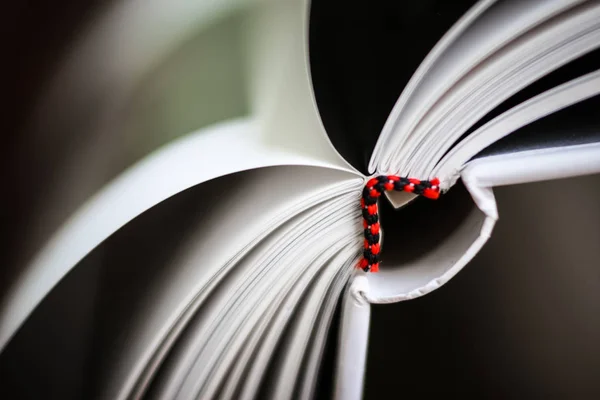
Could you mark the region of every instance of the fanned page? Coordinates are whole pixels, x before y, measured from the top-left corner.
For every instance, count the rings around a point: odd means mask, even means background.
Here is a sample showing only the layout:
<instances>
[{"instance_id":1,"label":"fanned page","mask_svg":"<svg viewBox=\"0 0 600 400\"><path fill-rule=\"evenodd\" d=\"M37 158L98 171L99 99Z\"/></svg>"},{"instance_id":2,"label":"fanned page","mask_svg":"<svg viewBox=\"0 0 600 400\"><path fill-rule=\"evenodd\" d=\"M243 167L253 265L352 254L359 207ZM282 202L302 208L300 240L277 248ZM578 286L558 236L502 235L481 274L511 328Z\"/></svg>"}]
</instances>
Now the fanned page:
<instances>
[{"instance_id":1,"label":"fanned page","mask_svg":"<svg viewBox=\"0 0 600 400\"><path fill-rule=\"evenodd\" d=\"M189 389L179 388L189 369L194 355L186 346L185 338L200 342L192 348L204 356L234 354L243 349L229 345L221 352L206 349L233 334L244 341L248 335L237 336L240 329L252 329L259 344L263 342L275 315L281 314L284 322L297 305L292 299L287 303L269 302L270 295L285 299L289 288L300 292L317 284L316 279L332 279L330 289L313 295L324 297L327 308L315 307L324 313L313 315L323 327L314 333L310 326L301 327L315 339L303 347L319 353L335 304L352 268L348 263L355 255L360 236L348 234L358 222L352 199L362 181L345 172L315 167L288 166L257 169L223 177L192 188L161 203L122 228L89 254L54 288L5 349L0 363L2 371L12 377L10 385L3 385L1 392L8 395L7 388L26 386L30 375L23 372L35 365L39 369L53 360L61 360L65 368L52 369L50 382L44 381L29 390L33 398L49 389L67 399L80 390L86 397L127 398L165 391L174 397L185 396ZM245 344L250 352L240 363L235 359L215 361L213 369L248 366L244 359L255 360L256 341ZM93 377L82 387L77 370L94 370ZM240 306L255 317L261 317L259 321L247 321L239 316ZM336 272L334 276L315 274L327 265ZM334 259L320 259L321 254L341 249ZM29 340L32 332L48 332L33 342ZM171 367L177 371L174 382L166 378ZM270 204L261 213L255 212L255 204ZM211 331L228 330L209 341ZM177 362L178 349L185 349L184 358ZM209 379L211 385L224 380L222 376ZM194 385L201 383L199 371L193 380ZM24 351L32 353L25 361L21 356ZM297 178L292 186L288 180L291 174ZM245 381L237 378L231 389ZM237 195L247 198L240 206ZM275 329L273 334L282 334L282 329ZM222 198L222 192L234 195ZM314 377L305 384L314 385ZM277 340L265 344L271 347ZM269 307L259 312L258 307Z\"/></svg>"},{"instance_id":2,"label":"fanned page","mask_svg":"<svg viewBox=\"0 0 600 400\"><path fill-rule=\"evenodd\" d=\"M462 30L459 35L450 30L451 40L442 40L443 49L436 49L436 60L429 65L424 64L425 72L416 74L413 80L418 80L413 91L410 83L400 98L386 123L370 164L370 170L382 173L415 173L413 163L422 162L418 152L431 153L431 147L440 148L436 141L449 144L466 129L504 99L547 73L574 58L594 49L597 44L597 4L593 2L563 1L495 1L481 13L480 7L475 7L453 28Z\"/></svg>"}]
</instances>

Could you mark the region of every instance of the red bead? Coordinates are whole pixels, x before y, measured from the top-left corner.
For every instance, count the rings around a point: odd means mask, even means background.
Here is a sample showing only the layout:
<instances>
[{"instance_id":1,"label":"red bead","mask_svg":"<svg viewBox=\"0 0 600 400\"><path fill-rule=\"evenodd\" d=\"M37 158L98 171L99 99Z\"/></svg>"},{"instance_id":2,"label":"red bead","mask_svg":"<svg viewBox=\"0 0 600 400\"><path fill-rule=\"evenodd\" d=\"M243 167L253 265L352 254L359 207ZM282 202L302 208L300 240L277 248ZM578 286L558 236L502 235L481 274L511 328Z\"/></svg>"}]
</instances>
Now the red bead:
<instances>
[{"instance_id":1,"label":"red bead","mask_svg":"<svg viewBox=\"0 0 600 400\"><path fill-rule=\"evenodd\" d=\"M371 245L371 253L376 255L377 254L380 252L380 244L378 243Z\"/></svg>"},{"instance_id":2,"label":"red bead","mask_svg":"<svg viewBox=\"0 0 600 400\"><path fill-rule=\"evenodd\" d=\"M363 220L363 226L365 230L368 226L368 224L366 220Z\"/></svg>"},{"instance_id":3,"label":"red bead","mask_svg":"<svg viewBox=\"0 0 600 400\"><path fill-rule=\"evenodd\" d=\"M367 207L367 210L370 215L375 215L378 211L377 204L372 204Z\"/></svg>"},{"instance_id":4,"label":"red bead","mask_svg":"<svg viewBox=\"0 0 600 400\"><path fill-rule=\"evenodd\" d=\"M368 249L370 245L368 241L365 239L364 242L364 248L367 249Z\"/></svg>"},{"instance_id":5,"label":"red bead","mask_svg":"<svg viewBox=\"0 0 600 400\"><path fill-rule=\"evenodd\" d=\"M410 183L412 183L416 185L420 184L422 182L419 179L411 178L409 179L408 179Z\"/></svg>"},{"instance_id":6,"label":"red bead","mask_svg":"<svg viewBox=\"0 0 600 400\"><path fill-rule=\"evenodd\" d=\"M365 199L361 198L361 208L364 208L365 206L364 200Z\"/></svg>"},{"instance_id":7,"label":"red bead","mask_svg":"<svg viewBox=\"0 0 600 400\"><path fill-rule=\"evenodd\" d=\"M439 191L430 188L426 188L423 192L423 196L430 199L438 199L439 197Z\"/></svg>"},{"instance_id":8,"label":"red bead","mask_svg":"<svg viewBox=\"0 0 600 400\"><path fill-rule=\"evenodd\" d=\"M374 263L376 264L372 264L371 267L370 272L377 273L375 272L379 272L379 263Z\"/></svg>"},{"instance_id":9,"label":"red bead","mask_svg":"<svg viewBox=\"0 0 600 400\"><path fill-rule=\"evenodd\" d=\"M368 262L365 258L361 259L358 265L359 268L363 269L367 267L368 266Z\"/></svg>"},{"instance_id":10,"label":"red bead","mask_svg":"<svg viewBox=\"0 0 600 400\"><path fill-rule=\"evenodd\" d=\"M390 182L388 182L384 184L384 188L388 191L389 191L393 190L394 186L394 184Z\"/></svg>"},{"instance_id":11,"label":"red bead","mask_svg":"<svg viewBox=\"0 0 600 400\"><path fill-rule=\"evenodd\" d=\"M432 178L434 179L430 180L430 183L435 186L439 186L440 182L438 178Z\"/></svg>"},{"instance_id":12,"label":"red bead","mask_svg":"<svg viewBox=\"0 0 600 400\"><path fill-rule=\"evenodd\" d=\"M395 181L401 180L400 179L400 177L392 175L390 175L389 177L388 175L388 180Z\"/></svg>"},{"instance_id":13,"label":"red bead","mask_svg":"<svg viewBox=\"0 0 600 400\"><path fill-rule=\"evenodd\" d=\"M370 230L373 235L378 234L380 228L379 223L372 224Z\"/></svg>"},{"instance_id":14,"label":"red bead","mask_svg":"<svg viewBox=\"0 0 600 400\"><path fill-rule=\"evenodd\" d=\"M369 193L370 196L376 198L380 196L380 194L377 190L373 189L371 189Z\"/></svg>"},{"instance_id":15,"label":"red bead","mask_svg":"<svg viewBox=\"0 0 600 400\"><path fill-rule=\"evenodd\" d=\"M371 179L367 182L366 186L369 188L373 187L374 185L378 183L378 179L377 178L373 178Z\"/></svg>"},{"instance_id":16,"label":"red bead","mask_svg":"<svg viewBox=\"0 0 600 400\"><path fill-rule=\"evenodd\" d=\"M405 185L403 188L403 189L405 192L409 192L409 193L414 191L414 186L409 185Z\"/></svg>"}]
</instances>

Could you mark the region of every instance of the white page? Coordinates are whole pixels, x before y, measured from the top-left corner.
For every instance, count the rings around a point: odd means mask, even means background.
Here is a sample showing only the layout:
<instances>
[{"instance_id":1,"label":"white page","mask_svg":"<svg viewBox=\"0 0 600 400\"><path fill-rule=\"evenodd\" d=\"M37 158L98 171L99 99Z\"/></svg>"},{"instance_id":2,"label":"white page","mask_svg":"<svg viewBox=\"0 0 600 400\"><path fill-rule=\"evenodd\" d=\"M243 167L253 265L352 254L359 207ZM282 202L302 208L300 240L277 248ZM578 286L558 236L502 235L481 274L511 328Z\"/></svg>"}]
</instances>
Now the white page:
<instances>
[{"instance_id":1,"label":"white page","mask_svg":"<svg viewBox=\"0 0 600 400\"><path fill-rule=\"evenodd\" d=\"M358 222L355 210L348 202L348 196L345 196L335 208L342 207L340 211L328 212L329 215L313 216L307 221L310 225L294 236L282 239L279 246L273 248L273 254L266 258L271 267L256 267L264 277L251 283L245 283L247 296L240 296L240 290L236 290L236 298L231 309L219 322L218 328L211 334L211 338L189 372L187 380L180 390L180 395L186 396L186 392L208 399L213 394L222 378L221 374L227 370L221 367L235 361L235 355L247 336L254 328L256 316L262 314L269 303L283 301L298 280L304 280L304 285L308 284L311 275L316 273L324 261L350 242L355 242L355 236L349 235ZM264 375L264 368L259 368L261 356L260 351L246 380L249 384L242 391L242 398L260 382L252 380L255 374ZM270 358L271 350L264 350L274 347L276 342L264 338L261 353ZM272 329L266 334L278 336L282 333L281 329ZM247 320L233 333L232 327L242 319ZM288 317L291 310L289 303L285 308ZM208 378L202 386L204 377ZM348 218L351 214L355 218Z\"/></svg>"},{"instance_id":2,"label":"white page","mask_svg":"<svg viewBox=\"0 0 600 400\"><path fill-rule=\"evenodd\" d=\"M462 172L463 180L466 175L471 185L482 188L507 185L566 178L576 176L595 174L600 172L600 143L585 144L571 146L544 148L491 156L473 160L466 164ZM478 198L473 198L477 202Z\"/></svg>"},{"instance_id":3,"label":"white page","mask_svg":"<svg viewBox=\"0 0 600 400\"><path fill-rule=\"evenodd\" d=\"M591 51L600 45L600 5L591 3L573 9L547 23L541 25L516 40L508 47L496 53L483 63L474 71L458 83L433 106L414 131L414 140L411 151L405 154L405 160L395 160L397 167L415 177L423 169L418 166L433 162L441 157L460 136L471 126L500 103L532 82L583 54Z\"/></svg>"},{"instance_id":4,"label":"white page","mask_svg":"<svg viewBox=\"0 0 600 400\"><path fill-rule=\"evenodd\" d=\"M371 157L368 168L369 172L374 173L377 167L378 162L383 158L384 147L388 140L387 135L389 135L400 113L416 88L420 85L422 80L430 69L444 53L481 14L498 0L482 0L478 2L454 24L436 44L421 63L403 90L401 95L393 108L384 125L380 138L377 142Z\"/></svg>"},{"instance_id":5,"label":"white page","mask_svg":"<svg viewBox=\"0 0 600 400\"><path fill-rule=\"evenodd\" d=\"M211 296L203 302L207 303L200 309L196 306L193 310L193 314L188 318L187 334L182 338L178 339L177 347L173 350L169 361L171 365L166 375L162 377L157 391L157 398L175 398L180 392L181 387L198 356L210 338L210 334L222 320L224 313L236 302L248 296L247 292L249 287L256 288L256 279L252 274L258 274L266 267L273 268L273 263L277 263L285 254L278 252L286 238L294 237L301 231L310 227L314 216L325 216L331 212L331 204L321 204L296 216L278 229L273 232L251 249L250 253L236 263L227 276L213 290ZM271 283L278 274L274 273L269 275L262 281Z\"/></svg>"},{"instance_id":6,"label":"white page","mask_svg":"<svg viewBox=\"0 0 600 400\"><path fill-rule=\"evenodd\" d=\"M309 0L264 0L250 12L247 20L248 44L244 47L248 50L250 76L249 83L249 102L265 141L271 146L319 159L337 165L342 168L354 170L337 152L329 140L319 116L309 71L308 38Z\"/></svg>"},{"instance_id":7,"label":"white page","mask_svg":"<svg viewBox=\"0 0 600 400\"><path fill-rule=\"evenodd\" d=\"M275 320L275 324L267 333L259 350L255 358L249 367L249 372L241 388L239 399L252 399L256 397L258 388L262 378L265 374L266 368L273 356L273 352L277 343L275 340L281 337L283 326L280 321ZM330 268L335 269L341 267L340 263L332 264L328 264L329 259L350 243L355 241L355 237L350 240L339 241L330 247L324 249L317 260L310 262L308 270L305 275L313 276L319 272L323 268L328 269ZM303 289L307 288L304 285ZM289 313L290 310L285 310Z\"/></svg>"},{"instance_id":8,"label":"white page","mask_svg":"<svg viewBox=\"0 0 600 400\"><path fill-rule=\"evenodd\" d=\"M239 183L224 192L231 194L219 203L203 205L208 209L208 216L189 238L162 273L163 277L152 287L147 288L145 301L138 301L138 310L131 312L137 317L130 321L130 327L121 327L122 334L131 337L131 344L122 349L114 348L110 350L119 360L116 367L111 369L109 381L103 384L104 398L127 398L135 382L148 381L153 369L149 367L159 362L158 353L166 351L167 338L176 332L173 327L182 322L180 317L190 311L190 304L197 302L203 291L207 291L235 259L239 259L244 253L249 251L256 242L295 215L334 196L357 190L362 186L362 180L344 172L327 169L304 167L278 167L248 171ZM221 185L226 188L230 185L226 176ZM288 179L292 174L295 178L293 182ZM257 204L261 210L256 212Z\"/></svg>"},{"instance_id":9,"label":"white page","mask_svg":"<svg viewBox=\"0 0 600 400\"><path fill-rule=\"evenodd\" d=\"M223 124L180 140L153 154L130 169L89 201L59 230L14 284L11 291L6 294L0 317L0 344L2 348L26 317L56 283L88 253L111 234L139 214L161 201L192 186L217 177L244 170L273 165L313 165L336 168L329 164L265 147L255 140L257 133L253 122L246 120ZM228 146L226 156L220 150L226 142Z\"/></svg>"},{"instance_id":10,"label":"white page","mask_svg":"<svg viewBox=\"0 0 600 400\"><path fill-rule=\"evenodd\" d=\"M318 331L318 322L320 318L326 322L330 319L343 288L339 283L346 283L351 273L355 268L354 257L362 239L358 234L355 242L343 249L333 258L329 261L329 265L321 270L316 278L317 282L306 297L308 297L301 305L296 318L289 329L289 334L282 339L286 341L281 349L277 359L278 364L275 368L275 376L271 377L269 396L274 399L291 398L295 392L295 388L301 375L306 375L307 369L301 370L305 354L309 350L309 344L321 350L327 332L321 331L319 336L315 338L313 331ZM312 378L303 383L309 385L314 385L316 376L314 374ZM327 311L328 315L324 318L318 314L323 311ZM312 367L318 371L318 365ZM327 307L326 300L329 300L329 306ZM326 306L329 310L321 310ZM309 343L312 338L313 343Z\"/></svg>"},{"instance_id":11,"label":"white page","mask_svg":"<svg viewBox=\"0 0 600 400\"><path fill-rule=\"evenodd\" d=\"M254 280L252 273L256 273L265 264L269 262L269 257L273 258L283 237L287 237L312 221L310 215L316 212L322 214L327 205L322 204L295 217L273 232L257 245L253 247L250 253L244 258L238 261L228 275L213 290L210 297L204 299L201 310L196 304L187 318L185 335L178 339L177 347L172 348L167 373L162 375L156 391L158 398L173 398L177 396L186 377L202 349L210 338L210 333L221 320L224 312L230 312L226 307L231 307L232 303L240 300L242 294L247 297L244 286L251 285Z\"/></svg>"},{"instance_id":12,"label":"white page","mask_svg":"<svg viewBox=\"0 0 600 400\"><path fill-rule=\"evenodd\" d=\"M545 116L600 93L600 71L596 71L566 83L540 94L529 100L498 116L481 127L455 146L435 167L431 164L426 167L430 174L439 177L441 181L441 188L446 189L453 185L460 175L460 170L465 163L488 146L522 127Z\"/></svg>"},{"instance_id":13,"label":"white page","mask_svg":"<svg viewBox=\"0 0 600 400\"><path fill-rule=\"evenodd\" d=\"M495 221L489 221L481 211L474 207L466 218L459 224L454 232L440 243L436 243L431 250L429 250L410 262L399 265L394 265L389 262L385 264L385 268L381 268L379 273L369 274L368 279L369 286L368 295L368 300L373 303L388 303L412 299L426 294L440 287L453 277L479 250L489 238ZM399 245L387 242L385 246Z\"/></svg>"},{"instance_id":14,"label":"white page","mask_svg":"<svg viewBox=\"0 0 600 400\"><path fill-rule=\"evenodd\" d=\"M188 249L184 251L185 255L175 268L178 272L179 284L169 284L174 290L166 291L159 287L154 291L155 295L152 300L160 306L163 316L155 310L152 317L156 324L163 325L162 331L170 326L167 322L176 318L176 324L169 329L167 337L157 336L148 324L147 317L140 316L144 323L140 323L136 328L137 333L132 333L133 337L139 336L138 340L148 337L156 337L162 341L158 343L154 340L153 347L142 343L138 346L144 353L144 359L138 361L138 367L144 369L144 375L138 378L135 390L135 396L141 396L155 373L156 369L172 346L179 335L202 305L213 298L224 273L228 273L231 268L240 269L239 261L249 253L259 251L255 246L264 247L262 241L266 235L273 236L272 240L280 241L277 235L283 235L278 231L273 233L273 223L269 228L261 234L248 236L252 241L236 254L223 265L215 257L214 249L223 246L219 238L228 237L228 246L235 237L222 231L221 227L211 229L211 235L207 238L192 238ZM336 184L328 186L325 192L321 190L316 197L320 208L333 197L337 198L342 194L350 191L354 192L353 185ZM316 203L303 201L293 207L281 205L274 207L285 211L286 219L293 215L293 220L286 221L283 225L289 230L293 227L299 211L305 214L307 203L314 207ZM208 251L211 255L211 260L217 260L211 264L219 271L213 271L216 275L207 282L205 278L190 279L194 274L198 275L197 267L207 256ZM180 298L182 292L190 294L186 297L194 300L185 300L179 304L178 308L183 310L181 315L173 312L173 300ZM251 219L247 216L241 215L233 225L229 224L229 228L239 229L239 221L243 220L251 225ZM304 192L304 198L315 198L310 194L320 190L319 184ZM275 195L272 199L276 199L278 194L258 187L254 191L268 196ZM264 183L270 186L277 183L277 179L269 179ZM277 247L270 250L271 257L277 256ZM123 387L120 392L125 396L129 391L128 387ZM284 183L280 183L281 191L289 190ZM275 172L280 175L288 173L284 168L280 174L279 167ZM331 214L331 203L326 211L323 215ZM302 179L302 175L296 170L295 177ZM255 202L251 201L247 204L267 204L264 202ZM195 285L195 289L186 289L190 284ZM154 365L152 367L143 368L146 364ZM116 377L123 377L119 373L115 372ZM153 357L151 362L147 361L149 356ZM185 371L186 367L180 367L180 371ZM198 232L201 236L207 232ZM301 220L306 221L306 215ZM245 260L242 265L248 265ZM161 347L156 351L156 345ZM302 186L296 190L303 190ZM202 287L200 294L198 287ZM302 182L293 182L294 185ZM196 243L202 243L201 247Z\"/></svg>"},{"instance_id":15,"label":"white page","mask_svg":"<svg viewBox=\"0 0 600 400\"><path fill-rule=\"evenodd\" d=\"M275 384L277 377L266 375L267 364L262 363L262 360L274 359L278 360L285 357L285 353L274 353L279 341L282 337L286 327L290 322L299 303L318 274L328 274L331 270L338 271L343 264L333 264L329 262L335 255L340 253L346 244L336 243L311 259L302 256L301 260L304 262L305 272L298 274L289 282L289 286L274 303L278 305L275 309L273 314L267 315L270 321L268 329L263 332L263 337L254 358L248 365L248 375L244 381L240 382L241 390L238 398L255 399L257 394L254 390L261 381L257 379L256 372L268 379L270 384ZM202 398L210 398L211 390L203 390L198 396ZM287 381L288 385L293 387L293 382Z\"/></svg>"},{"instance_id":16,"label":"white page","mask_svg":"<svg viewBox=\"0 0 600 400\"><path fill-rule=\"evenodd\" d=\"M503 154L476 159L468 163L461 172L461 179L469 191L478 208L485 213L487 220L494 221L498 219L498 212L493 192L493 187L505 185L525 183L593 174L600 172L600 143L587 144L561 147L546 148Z\"/></svg>"},{"instance_id":17,"label":"white page","mask_svg":"<svg viewBox=\"0 0 600 400\"><path fill-rule=\"evenodd\" d=\"M335 369L334 400L361 400L362 396L365 372L369 332L371 306L366 297L369 289L368 281L365 272L357 271L354 275L350 285L346 289L343 299L340 330L338 336L338 350Z\"/></svg>"},{"instance_id":18,"label":"white page","mask_svg":"<svg viewBox=\"0 0 600 400\"><path fill-rule=\"evenodd\" d=\"M265 332L269 329L270 322L275 311L279 304L272 302L266 312L260 318L255 328L246 339L243 347L240 352L236 355L236 363L232 366L230 371L224 376L224 382L221 391L217 397L221 399L227 399L236 398L236 393L243 382L244 373L247 373L247 368L251 363L254 355L265 336Z\"/></svg>"},{"instance_id":19,"label":"white page","mask_svg":"<svg viewBox=\"0 0 600 400\"><path fill-rule=\"evenodd\" d=\"M218 287L211 297L211 303L218 296L220 305L210 306L213 311L202 311L202 319L195 319L193 336L188 337L178 347L174 361L174 366L167 377L163 378L159 392L159 397L176 397L178 393L183 394L197 391L211 372L207 365L222 362L221 352L218 348L224 344L223 340L236 333L231 330L232 326L252 326L260 317L270 302L270 298L278 294L290 274L302 273L303 267L297 265L300 250L308 257L314 256L314 252L308 244L312 243L316 250L330 242L331 237L322 238L318 233L336 228L341 223L348 225L348 221L336 222L340 207L344 207L358 218L357 211L349 204L347 196L355 197L354 194L339 197L335 200L326 202L310 210L295 218L293 223L287 223L254 248L250 256L243 259L236 265L227 281L227 288ZM348 237L348 230L355 224L351 223L341 232ZM312 242L320 238L319 246ZM248 309L249 314L243 311L244 307ZM188 373L191 380L186 382ZM228 346L228 351L234 351ZM243 322L249 317L250 321ZM279 286L279 290L272 289Z\"/></svg>"},{"instance_id":20,"label":"white page","mask_svg":"<svg viewBox=\"0 0 600 400\"><path fill-rule=\"evenodd\" d=\"M315 397L315 391L317 387L317 380L321 362L323 358L329 329L339 300L339 294L342 293L348 281L348 274L350 274L356 269L351 267L357 265L358 261L358 257L354 256L349 263L350 266L348 271L342 271L336 276L334 284L327 294L327 298L324 302L325 304L316 327L313 331L309 350L302 368L303 368L299 390L298 398L301 399L309 400ZM351 248L347 250L351 253Z\"/></svg>"},{"instance_id":21,"label":"white page","mask_svg":"<svg viewBox=\"0 0 600 400\"><path fill-rule=\"evenodd\" d=\"M578 1L553 0L555 1L498 1L485 10L459 37L455 39L423 76L419 85L404 102L397 102L402 108L397 114L393 111L394 119L386 123L378 142L381 142L382 150L377 161L372 161L372 165L379 173L399 173L391 169L395 150L402 148L412 133L413 129L436 101L456 82L483 60L501 47L536 25L575 5Z\"/></svg>"}]
</instances>

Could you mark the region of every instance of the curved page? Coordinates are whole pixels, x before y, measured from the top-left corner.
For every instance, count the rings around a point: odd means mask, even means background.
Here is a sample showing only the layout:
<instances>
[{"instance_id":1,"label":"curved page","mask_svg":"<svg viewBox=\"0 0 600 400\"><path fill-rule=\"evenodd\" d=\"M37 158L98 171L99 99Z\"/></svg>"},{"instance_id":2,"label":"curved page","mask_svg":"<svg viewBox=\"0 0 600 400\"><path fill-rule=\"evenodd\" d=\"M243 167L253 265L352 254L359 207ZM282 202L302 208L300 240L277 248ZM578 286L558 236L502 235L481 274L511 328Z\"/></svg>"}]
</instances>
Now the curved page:
<instances>
[{"instance_id":1,"label":"curved page","mask_svg":"<svg viewBox=\"0 0 600 400\"><path fill-rule=\"evenodd\" d=\"M408 94L406 100L397 102L398 111L393 111L388 122L385 126L377 146L381 143L381 150L376 159L372 159L370 170L393 173L395 153L399 150L407 151L405 144L416 126L440 97L457 82L486 58L505 45L530 29L577 4L577 1L565 1L556 0L540 2L506 1L496 2L475 18L465 30L461 32L436 60L427 71L414 91Z\"/></svg>"},{"instance_id":2,"label":"curved page","mask_svg":"<svg viewBox=\"0 0 600 400\"><path fill-rule=\"evenodd\" d=\"M308 47L308 24L309 6L307 0L270 0L261 2L249 12L245 22L248 28L245 48L248 52L249 74L249 101L251 112L256 118L263 140L271 146L302 155L322 160L350 170L353 169L335 150L323 128L316 105L309 72Z\"/></svg>"},{"instance_id":3,"label":"curved page","mask_svg":"<svg viewBox=\"0 0 600 400\"><path fill-rule=\"evenodd\" d=\"M395 160L400 169L413 176L423 172L422 166L439 159L462 134L495 107L523 88L572 60L597 48L600 44L600 5L592 3L577 7L552 20L537 27L521 37L479 65L478 69L465 78L440 99L415 129L412 150L405 154L404 160Z\"/></svg>"},{"instance_id":4,"label":"curved page","mask_svg":"<svg viewBox=\"0 0 600 400\"><path fill-rule=\"evenodd\" d=\"M311 73L318 108L329 138L343 158L363 173L367 173L368 163L384 123L398 98L413 74L417 75L427 62L422 60L440 39L477 1L473 0L443 1L423 0L418 3L393 0L381 0L370 2L340 2L328 0L311 1L309 49ZM426 58L430 59L435 50ZM420 63L419 71L415 72Z\"/></svg>"},{"instance_id":5,"label":"curved page","mask_svg":"<svg viewBox=\"0 0 600 400\"><path fill-rule=\"evenodd\" d=\"M371 312L370 304L365 297L369 288L367 279L364 273L358 272L354 277L352 283L346 289L343 300L341 314L341 325L338 340L338 349L335 370L334 400L362 400L366 364L366 360Z\"/></svg>"},{"instance_id":6,"label":"curved page","mask_svg":"<svg viewBox=\"0 0 600 400\"><path fill-rule=\"evenodd\" d=\"M163 278L154 285L147 288L147 298L132 315L140 315L131 321L129 328L119 327L121 337L125 335L132 341L125 347L112 346L108 353L113 354L112 366L107 373L107 381L102 383L104 397L117 399L141 395L154 374L190 317L203 301L208 301L219 281L225 278L232 268L237 268L236 263L256 246L260 245L261 240L300 213L316 205L348 191L354 191L362 184L362 180L344 172L327 169L295 166L259 169L217 179L195 188L205 194L206 202L197 204L204 214L202 219L196 218L195 226L184 240L178 252L163 270ZM226 198L220 198L214 193L226 193ZM257 205L261 211L256 213ZM288 179L293 175L294 181Z\"/></svg>"},{"instance_id":7,"label":"curved page","mask_svg":"<svg viewBox=\"0 0 600 400\"><path fill-rule=\"evenodd\" d=\"M466 175L473 186L483 188L489 188L497 186L566 178L576 176L595 174L600 172L600 143L590 143L588 144L545 148L491 156L473 160L466 165L462 173L463 179ZM475 201L479 204L479 199L474 197Z\"/></svg>"},{"instance_id":8,"label":"curved page","mask_svg":"<svg viewBox=\"0 0 600 400\"><path fill-rule=\"evenodd\" d=\"M304 290L302 298L287 305L274 304L280 317L275 318L267 312L263 317L264 323L268 325L267 329L261 327L254 329L244 344L243 348L237 356L235 364L224 379L219 397L223 399L234 398L243 385L245 374L254 367L252 362L259 348L271 347L276 344L280 350L272 353L271 367L272 373L265 379L270 393L274 392L273 387L279 386L286 394L270 396L278 399L291 397L296 381L307 374L308 370L285 371L291 368L300 366L308 350L318 351L322 348L324 338L342 288L348 279L352 268L348 262L356 252L353 244L338 252L331 260L320 266L318 275L313 278L308 288ZM285 333L279 340L285 344L279 344L268 332L281 333L285 328ZM318 371L321 357L318 353L313 373ZM316 377L314 373L307 383L308 385L315 384ZM301 286L299 281L294 286ZM308 342L312 337L313 343Z\"/></svg>"},{"instance_id":9,"label":"curved page","mask_svg":"<svg viewBox=\"0 0 600 400\"><path fill-rule=\"evenodd\" d=\"M214 127L182 139L153 154L126 172L89 201L59 230L25 270L6 295L0 317L0 345L3 347L30 312L57 282L88 253L111 234L133 218L154 205L185 189L216 177L244 170L273 165L311 165L336 168L329 164L269 148L256 139L259 135L252 121L243 120ZM226 144L228 150L224 156L221 150Z\"/></svg>"},{"instance_id":10,"label":"curved page","mask_svg":"<svg viewBox=\"0 0 600 400\"><path fill-rule=\"evenodd\" d=\"M272 233L246 257L238 262L227 277L215 290L215 297L197 312L188 331L179 342L168 362L168 368L162 369L156 392L159 397L173 397L210 392L224 377L218 375L237 363L236 354L243 349L252 332L258 329L266 335L280 335L279 329L269 333L269 318L263 320L263 316L275 312L291 288L302 276L309 277L318 271L322 263L315 260L328 249L356 242L356 237L348 234L357 221L356 209L348 201L354 194L347 194L306 211ZM259 352L252 355L252 365L270 360L271 352ZM259 343L268 346L274 345L260 338ZM249 385L254 388L257 382L249 377L244 378L253 382ZM254 372L261 374L266 373L263 367Z\"/></svg>"},{"instance_id":11,"label":"curved page","mask_svg":"<svg viewBox=\"0 0 600 400\"><path fill-rule=\"evenodd\" d=\"M412 299L426 294L440 287L447 282L466 265L490 237L495 220L486 217L484 213L471 202L463 198L456 201L467 203L461 205L455 204L450 208L446 208L446 212L455 212L455 206L463 208L449 226L442 229L433 222L425 222L427 228L434 231L441 230L431 235L420 233L413 234L420 239L417 246L422 246L421 251L410 254L412 246L406 242L391 239L389 233L385 236L384 249L380 273L368 275L368 289L364 289L366 299L372 303L388 303ZM402 255L404 259L400 262L393 260L394 256ZM386 258L391 259L386 263Z\"/></svg>"},{"instance_id":12,"label":"curved page","mask_svg":"<svg viewBox=\"0 0 600 400\"><path fill-rule=\"evenodd\" d=\"M463 33L478 17L498 0L481 0L452 26L452 27L438 42L428 54L419 66L402 92L386 121L375 147L369 162L368 169L369 173L374 173L385 151L386 144L389 140L394 125L405 105L428 72L438 61L444 54Z\"/></svg>"},{"instance_id":13,"label":"curved page","mask_svg":"<svg viewBox=\"0 0 600 400\"><path fill-rule=\"evenodd\" d=\"M340 299L340 293L342 293L348 281L348 275L342 270L335 279L325 298L322 313L319 317L316 328L313 328L310 347L305 355L303 362L302 373L298 398L308 400L314 398L318 383L319 373L321 372L320 363L326 353L329 338L328 331L333 321L336 309ZM350 259L350 266L354 266L359 259L355 256ZM351 253L350 249L347 250Z\"/></svg>"},{"instance_id":14,"label":"curved page","mask_svg":"<svg viewBox=\"0 0 600 400\"><path fill-rule=\"evenodd\" d=\"M472 133L449 152L434 169L431 165L427 166L433 170L432 175L439 177L441 181L441 186L445 189L450 187L459 177L459 172L463 165L481 151L495 142L530 123L562 109L596 95L600 93L600 71L596 71L564 84L539 95L500 115ZM573 123L574 128L578 125L578 121Z\"/></svg>"},{"instance_id":15,"label":"curved page","mask_svg":"<svg viewBox=\"0 0 600 400\"><path fill-rule=\"evenodd\" d=\"M319 253L313 255L307 262L303 254L300 259L304 267L304 272L294 277L286 284L287 288L280 294L280 300L271 303L276 306L272 313L265 314L269 323L268 329L264 331L264 335L250 363L246 365L248 369L245 379L239 383L240 389L239 398L251 399L259 396L259 391L268 393L264 398L272 398L277 399L290 398L290 392L293 392L296 376L281 376L278 372L282 370L277 365L289 360L286 353L279 347L286 336L292 334L289 330L291 324L297 317L297 311L301 305L301 301L308 293L311 285L323 274L339 272L342 267L349 271L353 268L348 263L348 252L343 251L348 245L349 240L340 240L327 248L323 247ZM211 394L209 386L199 394L203 399ZM311 309L310 314L317 315L321 311L321 307ZM346 259L342 261L332 262L339 254ZM284 392L275 392L277 385L283 386ZM358 237L354 236L352 242L350 247L354 247ZM209 382L214 386L216 382ZM348 277L349 273L343 276Z\"/></svg>"}]
</instances>

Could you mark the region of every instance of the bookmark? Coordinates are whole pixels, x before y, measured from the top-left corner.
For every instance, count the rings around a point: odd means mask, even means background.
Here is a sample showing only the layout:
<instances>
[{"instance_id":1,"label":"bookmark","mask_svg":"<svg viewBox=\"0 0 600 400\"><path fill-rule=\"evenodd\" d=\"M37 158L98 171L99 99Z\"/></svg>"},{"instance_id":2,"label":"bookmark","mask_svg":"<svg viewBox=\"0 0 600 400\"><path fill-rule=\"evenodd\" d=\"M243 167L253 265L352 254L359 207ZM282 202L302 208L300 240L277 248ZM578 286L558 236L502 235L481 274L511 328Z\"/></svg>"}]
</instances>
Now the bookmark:
<instances>
[{"instance_id":1,"label":"bookmark","mask_svg":"<svg viewBox=\"0 0 600 400\"><path fill-rule=\"evenodd\" d=\"M413 193L431 199L436 199L440 196L439 181L436 177L429 181L401 177L390 175L382 175L369 180L363 190L361 201L364 231L364 244L363 257L360 261L358 267L362 269L366 272L379 272L379 257L381 253L380 240L380 227L377 202L382 193L393 190Z\"/></svg>"}]
</instances>

